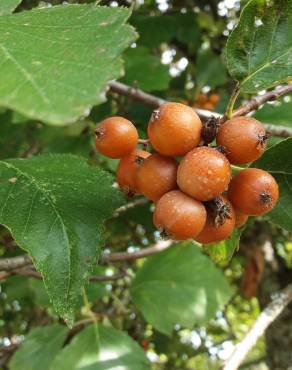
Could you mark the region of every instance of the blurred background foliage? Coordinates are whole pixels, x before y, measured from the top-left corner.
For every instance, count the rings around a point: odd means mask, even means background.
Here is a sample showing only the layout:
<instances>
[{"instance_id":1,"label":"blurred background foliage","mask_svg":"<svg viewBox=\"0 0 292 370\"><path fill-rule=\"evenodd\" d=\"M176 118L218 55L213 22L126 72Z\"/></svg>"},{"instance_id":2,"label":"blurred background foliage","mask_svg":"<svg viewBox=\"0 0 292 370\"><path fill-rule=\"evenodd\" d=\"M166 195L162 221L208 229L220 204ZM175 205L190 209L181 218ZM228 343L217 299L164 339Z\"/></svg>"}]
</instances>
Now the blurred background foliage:
<instances>
[{"instance_id":1,"label":"blurred background foliage","mask_svg":"<svg viewBox=\"0 0 292 370\"><path fill-rule=\"evenodd\" d=\"M234 346L245 334L258 315L264 301L263 287L267 288L272 275L282 274L292 269L292 235L270 224L263 218L248 225L242 236L241 247L231 262L222 266L224 273L234 290L234 296L224 310L217 312L216 317L205 326L196 326L191 330L177 326L172 337L168 337L158 332L144 320L131 301L129 292L130 281L143 261L98 267L96 273L113 274L126 270L127 274L123 279L111 282L94 282L87 287L86 292L92 311L96 312L102 322L110 322L114 327L127 331L139 344L151 362L152 370L192 370L219 369L223 360L229 356ZM169 100L173 100L204 109L223 113L234 84L228 76L224 61L224 47L228 36L235 24L240 10L247 1L229 0L218 1L214 0L144 0L132 1L123 0L119 1L100 1L100 5L132 7L133 13L130 22L139 34L139 38L124 54L125 75L120 81ZM0 158L28 157L40 153L73 153L87 157L92 164L99 164L109 171L114 172L118 161L105 158L95 152L92 132L97 122L111 115L121 115L135 122L141 137L145 137L147 124L151 113L151 108L109 91L106 103L94 107L87 118L72 125L58 128L29 120L18 113L6 110L0 110ZM17 275L0 282L0 345L19 345L31 329L43 325L58 322L47 296L42 281ZM106 237L105 250L110 252L129 251L153 244L159 238L152 224L152 207L145 203L109 220L106 225ZM271 123L291 125L291 99L288 95L282 101L267 105L255 114L258 118ZM267 369L267 353L278 350L263 338L254 348L243 365L242 369ZM0 255L7 257L18 255L20 251L6 229L2 228L0 236ZM34 7L61 4L63 1L51 1L23 0L16 11L23 11ZM80 300L76 314L78 321L85 317L84 301ZM5 369L10 353L4 353L0 359L1 368ZM91 3L85 1L67 1L67 3ZM282 271L275 269L275 263L283 267ZM264 264L270 265L263 273Z\"/></svg>"}]
</instances>

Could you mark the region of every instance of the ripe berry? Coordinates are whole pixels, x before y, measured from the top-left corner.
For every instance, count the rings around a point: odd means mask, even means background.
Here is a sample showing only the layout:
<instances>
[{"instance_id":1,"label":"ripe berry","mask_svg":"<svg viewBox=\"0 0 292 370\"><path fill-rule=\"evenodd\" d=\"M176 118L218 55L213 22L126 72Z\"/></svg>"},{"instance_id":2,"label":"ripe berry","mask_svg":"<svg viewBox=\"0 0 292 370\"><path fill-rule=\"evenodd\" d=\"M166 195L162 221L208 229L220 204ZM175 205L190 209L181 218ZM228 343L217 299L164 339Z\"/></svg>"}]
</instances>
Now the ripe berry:
<instances>
[{"instance_id":1,"label":"ripe berry","mask_svg":"<svg viewBox=\"0 0 292 370\"><path fill-rule=\"evenodd\" d=\"M196 102L197 103L200 105L202 105L208 102L208 98L207 94L200 93L197 97Z\"/></svg>"},{"instance_id":2,"label":"ripe berry","mask_svg":"<svg viewBox=\"0 0 292 370\"><path fill-rule=\"evenodd\" d=\"M123 157L120 161L116 171L117 181L122 191L124 191L127 195L132 196L138 192L136 181L137 172L140 165L142 164L143 160L150 156L149 152L137 149L129 154Z\"/></svg>"},{"instance_id":3,"label":"ripe berry","mask_svg":"<svg viewBox=\"0 0 292 370\"><path fill-rule=\"evenodd\" d=\"M279 195L278 185L274 177L264 170L253 168L246 168L248 169L241 170L231 181L228 191L228 197L237 210L247 215L261 215L270 211L275 205L278 199Z\"/></svg>"},{"instance_id":4,"label":"ripe berry","mask_svg":"<svg viewBox=\"0 0 292 370\"><path fill-rule=\"evenodd\" d=\"M158 202L155 209L153 217L153 221L156 227L163 233L167 234L170 238L178 240L185 240L191 238L193 238L200 233L204 226L206 221L206 211L204 205L200 202L187 196L178 190L174 190L163 195Z\"/></svg>"},{"instance_id":5,"label":"ripe berry","mask_svg":"<svg viewBox=\"0 0 292 370\"><path fill-rule=\"evenodd\" d=\"M220 100L220 99L219 95L215 94L210 94L209 97L208 101L210 102L215 106L217 105Z\"/></svg>"},{"instance_id":6,"label":"ripe berry","mask_svg":"<svg viewBox=\"0 0 292 370\"><path fill-rule=\"evenodd\" d=\"M195 239L198 243L206 244L218 242L227 239L232 233L234 229L235 223L235 215L234 210L230 202L224 197L221 196L216 198L212 202L207 202L206 206L207 212L207 220L205 225L203 229L199 235Z\"/></svg>"},{"instance_id":7,"label":"ripe berry","mask_svg":"<svg viewBox=\"0 0 292 370\"><path fill-rule=\"evenodd\" d=\"M161 198L161 196L170 191L177 188L177 184L176 180L177 176L177 169L178 165L175 159L167 157L162 156L158 154L153 154L145 160L139 168L137 174L136 183L139 190L145 197L155 202Z\"/></svg>"},{"instance_id":8,"label":"ripe berry","mask_svg":"<svg viewBox=\"0 0 292 370\"><path fill-rule=\"evenodd\" d=\"M221 146L225 147L227 157L232 164L240 164L252 162L259 158L265 150L267 138L265 130L262 124L254 118L244 117L235 117L224 123L220 128L216 138L217 144Z\"/></svg>"},{"instance_id":9,"label":"ripe berry","mask_svg":"<svg viewBox=\"0 0 292 370\"><path fill-rule=\"evenodd\" d=\"M235 210L235 228L239 228L244 225L247 221L249 216L240 212L239 211L235 209L234 212Z\"/></svg>"},{"instance_id":10,"label":"ripe berry","mask_svg":"<svg viewBox=\"0 0 292 370\"><path fill-rule=\"evenodd\" d=\"M192 108L179 103L166 103L157 110L154 111L151 117L148 127L148 135L153 148L162 155L171 156L181 156L185 154L200 143L202 124L199 117Z\"/></svg>"},{"instance_id":11,"label":"ripe berry","mask_svg":"<svg viewBox=\"0 0 292 370\"><path fill-rule=\"evenodd\" d=\"M209 102L206 103L201 106L201 108L206 110L213 111L214 109L215 108L213 103Z\"/></svg>"},{"instance_id":12,"label":"ripe berry","mask_svg":"<svg viewBox=\"0 0 292 370\"><path fill-rule=\"evenodd\" d=\"M198 147L189 152L180 163L178 170L177 181L179 188L185 193L198 200L205 201L213 199L226 190L231 178L231 170L230 165L225 156L214 148L204 147Z\"/></svg>"},{"instance_id":13,"label":"ripe berry","mask_svg":"<svg viewBox=\"0 0 292 370\"><path fill-rule=\"evenodd\" d=\"M122 117L110 117L101 122L97 127L95 131L96 139L96 149L102 154L111 158L121 158L129 153L134 149L138 142L138 135L137 131L135 127L131 122L127 120Z\"/></svg>"}]
</instances>

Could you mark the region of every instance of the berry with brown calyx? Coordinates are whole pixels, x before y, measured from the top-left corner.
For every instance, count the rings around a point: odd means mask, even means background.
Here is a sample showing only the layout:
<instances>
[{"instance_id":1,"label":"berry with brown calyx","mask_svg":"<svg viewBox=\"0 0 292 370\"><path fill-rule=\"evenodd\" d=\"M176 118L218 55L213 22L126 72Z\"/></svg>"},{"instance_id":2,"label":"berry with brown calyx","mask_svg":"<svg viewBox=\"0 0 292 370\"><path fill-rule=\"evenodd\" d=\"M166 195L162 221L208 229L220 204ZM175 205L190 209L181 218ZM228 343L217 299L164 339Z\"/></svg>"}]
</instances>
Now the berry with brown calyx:
<instances>
[{"instance_id":1,"label":"berry with brown calyx","mask_svg":"<svg viewBox=\"0 0 292 370\"><path fill-rule=\"evenodd\" d=\"M203 244L207 244L219 242L228 239L231 235L234 229L235 223L235 215L234 210L231 203L224 197L220 196L210 202L206 203L207 214L207 218L206 223L203 229L199 235L194 239L198 242Z\"/></svg>"},{"instance_id":2,"label":"berry with brown calyx","mask_svg":"<svg viewBox=\"0 0 292 370\"><path fill-rule=\"evenodd\" d=\"M128 196L132 196L139 193L136 181L137 172L140 166L146 158L151 155L149 152L141 150L136 149L129 154L123 157L120 161L116 171L117 181L121 190L127 194Z\"/></svg>"},{"instance_id":3,"label":"berry with brown calyx","mask_svg":"<svg viewBox=\"0 0 292 370\"><path fill-rule=\"evenodd\" d=\"M121 158L126 155L133 151L138 142L138 134L136 129L134 125L128 120L121 117L111 117L106 119L99 124L95 130L95 139L96 148L99 152L108 157L113 158Z\"/></svg>"},{"instance_id":4,"label":"berry with brown calyx","mask_svg":"<svg viewBox=\"0 0 292 370\"><path fill-rule=\"evenodd\" d=\"M182 156L195 147L199 145L201 138L202 123L198 115L194 111L193 109L185 105L178 103L167 103L162 105L159 109L155 110L152 115L148 127L148 134L151 144L156 151L161 154L167 156Z\"/></svg>"},{"instance_id":5,"label":"berry with brown calyx","mask_svg":"<svg viewBox=\"0 0 292 370\"><path fill-rule=\"evenodd\" d=\"M279 196L278 184L272 175L263 170L255 168L248 168L240 171L231 181L228 191L228 197L237 210L247 215L262 215L272 210L276 204Z\"/></svg>"},{"instance_id":6,"label":"berry with brown calyx","mask_svg":"<svg viewBox=\"0 0 292 370\"><path fill-rule=\"evenodd\" d=\"M227 121L220 127L216 138L217 144L225 148L227 157L232 164L242 164L252 162L258 159L263 153L266 147L267 136L264 128L262 124L254 118L246 117L236 117Z\"/></svg>"},{"instance_id":7,"label":"berry with brown calyx","mask_svg":"<svg viewBox=\"0 0 292 370\"><path fill-rule=\"evenodd\" d=\"M202 203L189 197L178 190L175 190L167 193L157 202L153 217L153 221L156 227L165 235L176 240L184 240L196 237L200 233L204 226L206 221L206 209Z\"/></svg>"}]
</instances>

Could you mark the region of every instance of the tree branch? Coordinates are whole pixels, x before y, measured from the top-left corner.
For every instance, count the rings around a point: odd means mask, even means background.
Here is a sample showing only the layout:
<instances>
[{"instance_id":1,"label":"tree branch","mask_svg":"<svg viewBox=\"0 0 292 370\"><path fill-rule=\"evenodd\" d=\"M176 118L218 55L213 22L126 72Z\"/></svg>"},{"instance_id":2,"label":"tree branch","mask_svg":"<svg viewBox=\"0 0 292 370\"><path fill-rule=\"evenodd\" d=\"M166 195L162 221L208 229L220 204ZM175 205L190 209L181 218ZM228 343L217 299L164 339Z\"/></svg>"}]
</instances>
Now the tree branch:
<instances>
[{"instance_id":1,"label":"tree branch","mask_svg":"<svg viewBox=\"0 0 292 370\"><path fill-rule=\"evenodd\" d=\"M248 102L241 107L236 110L233 114L233 118L235 116L240 116L245 115L251 112L256 110L262 105L267 102L276 100L282 96L292 92L292 84L288 84L290 85L281 86L271 91L269 91L262 95L254 97Z\"/></svg>"},{"instance_id":2,"label":"tree branch","mask_svg":"<svg viewBox=\"0 0 292 370\"><path fill-rule=\"evenodd\" d=\"M134 100L138 101L154 107L156 108L168 101L148 93L146 93L139 89L131 87L116 81L114 81L109 84L111 91L118 93L118 94L127 96ZM278 87L274 90L266 92L265 94L255 97L238 109L233 113L233 117L241 115L245 115L259 108L260 106L269 101L273 101L286 94L292 92L292 84ZM288 137L292 136L292 128L265 123L264 125L268 134L273 136L284 137ZM202 109L194 109L201 119L205 121L213 117L220 119L222 123L227 119L220 114Z\"/></svg>"},{"instance_id":3,"label":"tree branch","mask_svg":"<svg viewBox=\"0 0 292 370\"><path fill-rule=\"evenodd\" d=\"M164 240L166 241L162 241L158 242L154 245L152 247L144 248L136 252L131 252L133 253L128 252L114 253L104 254L101 258L101 263L116 262L130 261L134 261L134 260L147 257L161 252L167 249L171 246L173 242L170 240Z\"/></svg>"},{"instance_id":4,"label":"tree branch","mask_svg":"<svg viewBox=\"0 0 292 370\"><path fill-rule=\"evenodd\" d=\"M31 258L27 255L24 255L15 257L8 258L4 258L0 259L0 270L8 271L11 270L16 269L23 266L28 265L32 263Z\"/></svg>"},{"instance_id":5,"label":"tree branch","mask_svg":"<svg viewBox=\"0 0 292 370\"><path fill-rule=\"evenodd\" d=\"M118 94L127 96L134 100L138 101L156 108L168 102L166 100L145 92L141 90L124 84L116 81L114 81L109 83L111 91L118 93ZM195 109L198 115L204 120L208 120L211 116L215 116L219 118L222 116L220 114L211 112L203 109Z\"/></svg>"},{"instance_id":6,"label":"tree branch","mask_svg":"<svg viewBox=\"0 0 292 370\"><path fill-rule=\"evenodd\" d=\"M4 271L0 271L0 280L3 280L12 275L19 275L36 278L38 279L42 279L41 275L33 267L31 259L27 254L22 256L13 257L2 259L0 259L0 268ZM120 262L127 261L133 261L137 259L144 258L161 252L167 249L174 243L170 240L165 241L160 241L150 247L141 249L141 250L134 252L129 252L107 253L103 254L100 259L100 263ZM92 276L88 279L91 281L101 281L116 280L126 276L126 272L122 272L113 276L101 275Z\"/></svg>"},{"instance_id":7,"label":"tree branch","mask_svg":"<svg viewBox=\"0 0 292 370\"><path fill-rule=\"evenodd\" d=\"M42 280L42 275L33 268L33 265L29 265L28 267L25 267L8 271L0 271L0 281L6 279L11 276L16 275L17 275L34 278L37 279ZM126 271L122 271L122 272L112 275L93 275L89 277L89 281L98 282L111 281L115 281L123 278L127 275Z\"/></svg>"},{"instance_id":8,"label":"tree branch","mask_svg":"<svg viewBox=\"0 0 292 370\"><path fill-rule=\"evenodd\" d=\"M124 212L137 206L147 204L149 201L145 198L139 198L132 201L133 202L128 202L128 203L120 207L115 211L114 216L117 216Z\"/></svg>"},{"instance_id":9,"label":"tree branch","mask_svg":"<svg viewBox=\"0 0 292 370\"><path fill-rule=\"evenodd\" d=\"M246 357L248 353L255 345L260 336L262 336L267 328L274 322L284 309L292 300L292 284L290 284L275 296L272 301L261 313L249 331L241 342L237 345L229 359L226 362L222 370L237 370Z\"/></svg>"}]
</instances>

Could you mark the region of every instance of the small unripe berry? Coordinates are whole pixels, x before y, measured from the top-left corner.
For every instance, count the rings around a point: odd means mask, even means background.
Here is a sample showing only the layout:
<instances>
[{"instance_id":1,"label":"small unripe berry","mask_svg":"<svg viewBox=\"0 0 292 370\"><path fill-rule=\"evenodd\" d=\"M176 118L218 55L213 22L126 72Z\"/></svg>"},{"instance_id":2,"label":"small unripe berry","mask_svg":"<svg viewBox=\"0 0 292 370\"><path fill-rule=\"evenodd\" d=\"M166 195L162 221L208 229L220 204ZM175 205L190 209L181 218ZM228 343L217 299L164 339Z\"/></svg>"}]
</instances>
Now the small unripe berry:
<instances>
[{"instance_id":1,"label":"small unripe berry","mask_svg":"<svg viewBox=\"0 0 292 370\"><path fill-rule=\"evenodd\" d=\"M96 149L102 154L111 158L121 158L126 155L130 153L134 149L138 142L138 135L137 131L135 127L130 121L125 119L122 117L110 117L101 122L97 127L95 131L96 141Z\"/></svg>"},{"instance_id":2,"label":"small unripe berry","mask_svg":"<svg viewBox=\"0 0 292 370\"><path fill-rule=\"evenodd\" d=\"M137 175L137 181L136 183L139 190L145 197L155 202L159 200L164 194L172 190L177 188L177 184L176 180L177 176L177 169L178 165L175 159L163 156L155 153L148 157L142 164L139 168Z\"/></svg>"},{"instance_id":3,"label":"small unripe berry","mask_svg":"<svg viewBox=\"0 0 292 370\"><path fill-rule=\"evenodd\" d=\"M195 237L200 233L204 226L206 221L206 211L204 205L200 202L187 196L178 190L174 190L163 195L157 203L156 206L153 217L153 221L155 225L162 233L167 235L171 238L177 240L184 240Z\"/></svg>"},{"instance_id":4,"label":"small unripe berry","mask_svg":"<svg viewBox=\"0 0 292 370\"><path fill-rule=\"evenodd\" d=\"M228 239L231 235L234 229L235 223L235 215L234 210L230 202L224 197L220 196L214 200L214 203L206 204L207 214L207 220L205 225L203 229L199 235L194 239L198 242L204 244L215 243L224 240Z\"/></svg>"},{"instance_id":5,"label":"small unripe berry","mask_svg":"<svg viewBox=\"0 0 292 370\"><path fill-rule=\"evenodd\" d=\"M180 189L185 193L198 200L205 201L210 200L216 197L226 190L231 178L231 170L230 165L225 156L214 148L204 147L198 147L189 152L181 161L178 170L177 182Z\"/></svg>"},{"instance_id":6,"label":"small unripe berry","mask_svg":"<svg viewBox=\"0 0 292 370\"><path fill-rule=\"evenodd\" d=\"M278 185L274 177L267 172L263 170L255 168L246 168L248 169L241 170L231 181L228 191L228 197L237 210L247 215L262 215L270 211L275 205L279 196L279 192Z\"/></svg>"},{"instance_id":7,"label":"small unripe berry","mask_svg":"<svg viewBox=\"0 0 292 370\"><path fill-rule=\"evenodd\" d=\"M166 103L157 110L154 111L151 117L148 127L148 135L152 146L160 154L168 156L181 156L185 154L200 143L202 124L199 117L192 108L179 103Z\"/></svg>"},{"instance_id":8,"label":"small unripe berry","mask_svg":"<svg viewBox=\"0 0 292 370\"><path fill-rule=\"evenodd\" d=\"M122 158L119 163L116 171L117 181L122 191L126 193L127 195L132 196L139 193L137 186L136 181L137 172L139 167L142 163L144 159L151 155L149 152L137 149Z\"/></svg>"},{"instance_id":9,"label":"small unripe berry","mask_svg":"<svg viewBox=\"0 0 292 370\"><path fill-rule=\"evenodd\" d=\"M242 164L252 162L258 159L264 153L267 138L265 130L262 124L254 118L246 117L236 117L227 121L220 127L216 138L217 144L225 148L227 157L232 164Z\"/></svg>"}]
</instances>

